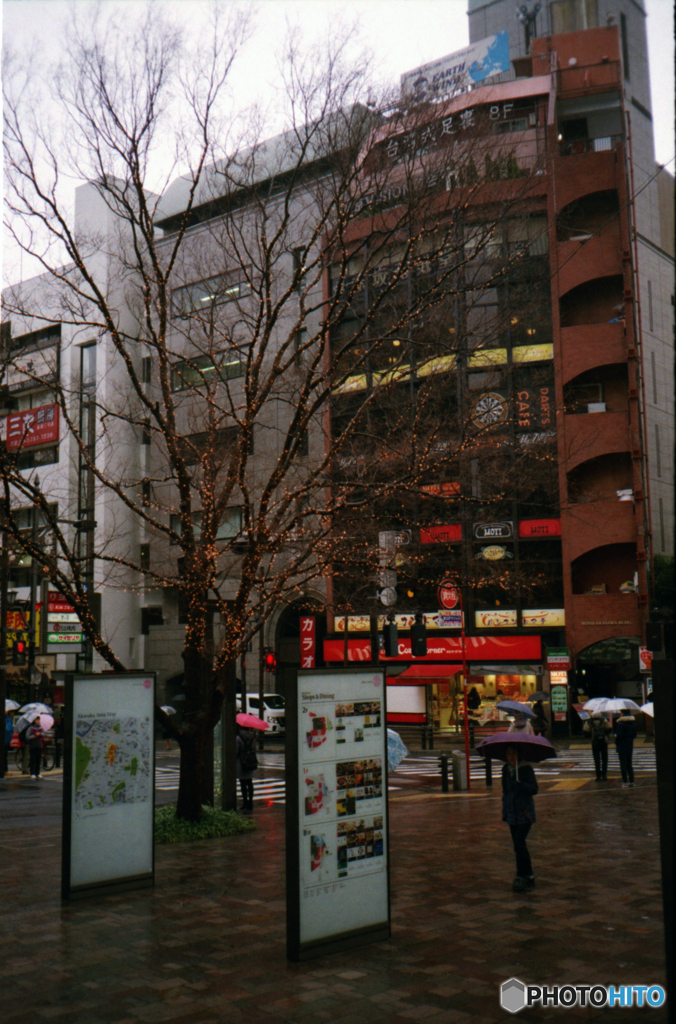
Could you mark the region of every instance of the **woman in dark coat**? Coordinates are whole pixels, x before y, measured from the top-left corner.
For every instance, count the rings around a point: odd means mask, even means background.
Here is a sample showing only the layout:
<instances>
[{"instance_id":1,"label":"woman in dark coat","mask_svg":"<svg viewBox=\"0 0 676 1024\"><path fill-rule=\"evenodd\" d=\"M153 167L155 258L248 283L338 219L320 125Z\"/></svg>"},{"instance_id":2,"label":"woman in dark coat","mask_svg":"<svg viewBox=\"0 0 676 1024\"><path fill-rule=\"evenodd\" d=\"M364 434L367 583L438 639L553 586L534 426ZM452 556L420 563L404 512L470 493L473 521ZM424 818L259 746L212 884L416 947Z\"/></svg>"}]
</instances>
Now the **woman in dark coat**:
<instances>
[{"instance_id":1,"label":"woman in dark coat","mask_svg":"<svg viewBox=\"0 0 676 1024\"><path fill-rule=\"evenodd\" d=\"M632 761L634 740L637 734L636 721L629 711L624 711L616 721L615 732L615 740L621 771L623 788L634 788L634 777Z\"/></svg>"},{"instance_id":2,"label":"woman in dark coat","mask_svg":"<svg viewBox=\"0 0 676 1024\"><path fill-rule=\"evenodd\" d=\"M527 836L536 819L533 797L538 791L538 785L531 765L520 762L518 748L514 746L508 746L506 751L507 761L502 770L502 820L509 824L516 860L516 875L512 889L517 892L535 886L530 856L526 843Z\"/></svg>"},{"instance_id":3,"label":"woman in dark coat","mask_svg":"<svg viewBox=\"0 0 676 1024\"><path fill-rule=\"evenodd\" d=\"M252 729L240 728L236 738L236 773L239 780L242 796L242 811L253 811L253 778L256 768L248 768L242 763L246 754L251 751L255 753L256 745L256 732Z\"/></svg>"}]
</instances>

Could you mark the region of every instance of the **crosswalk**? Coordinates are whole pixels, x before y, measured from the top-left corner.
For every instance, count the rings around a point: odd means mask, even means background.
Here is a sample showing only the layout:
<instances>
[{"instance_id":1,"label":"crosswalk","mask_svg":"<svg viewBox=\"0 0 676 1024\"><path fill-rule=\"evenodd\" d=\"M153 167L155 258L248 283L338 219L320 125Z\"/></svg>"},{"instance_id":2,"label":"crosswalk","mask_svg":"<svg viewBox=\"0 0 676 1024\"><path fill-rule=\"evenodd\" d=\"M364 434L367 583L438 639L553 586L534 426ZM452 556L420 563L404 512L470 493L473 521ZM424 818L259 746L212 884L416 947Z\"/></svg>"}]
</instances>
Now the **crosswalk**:
<instances>
[{"instance_id":1,"label":"crosswalk","mask_svg":"<svg viewBox=\"0 0 676 1024\"><path fill-rule=\"evenodd\" d=\"M285 804L284 753L264 753L259 756L259 765L274 772L275 776L254 778L254 801L275 804ZM572 772L594 775L594 761L590 750L565 750L555 759L534 765L535 774L543 777L554 776ZM409 778L414 777L431 778L440 778L440 757L437 752L426 755L406 757L399 765L394 773L390 773L390 790L397 790L396 777ZM175 766L157 766L155 774L156 789L164 791L177 790L179 783L179 768ZM633 767L636 774L655 771L655 751L653 747L635 748L633 756ZM472 755L470 759L470 780L485 779L485 766L482 760ZM608 772L619 776L619 760L615 749L608 749ZM493 761L493 776L499 776L502 763ZM452 760L449 755L448 762L449 777L452 777Z\"/></svg>"}]
</instances>

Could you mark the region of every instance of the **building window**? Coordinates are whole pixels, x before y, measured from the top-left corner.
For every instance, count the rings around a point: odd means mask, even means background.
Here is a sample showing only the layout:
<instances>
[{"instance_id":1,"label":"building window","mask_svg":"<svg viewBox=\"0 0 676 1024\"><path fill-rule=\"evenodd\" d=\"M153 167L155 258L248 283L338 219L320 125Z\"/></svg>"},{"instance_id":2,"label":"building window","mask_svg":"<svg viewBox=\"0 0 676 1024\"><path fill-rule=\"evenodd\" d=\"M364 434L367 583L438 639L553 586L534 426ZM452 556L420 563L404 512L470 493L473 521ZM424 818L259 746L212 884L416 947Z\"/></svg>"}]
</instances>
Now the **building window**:
<instances>
[{"instance_id":1,"label":"building window","mask_svg":"<svg viewBox=\"0 0 676 1024\"><path fill-rule=\"evenodd\" d=\"M661 551L664 552L665 550L665 534L664 523L663 504L663 500L660 496L658 500L659 504L659 513L660 531L660 535Z\"/></svg>"},{"instance_id":2,"label":"building window","mask_svg":"<svg viewBox=\"0 0 676 1024\"><path fill-rule=\"evenodd\" d=\"M145 446L150 445L151 439L150 419L146 418L143 422L141 443Z\"/></svg>"},{"instance_id":3,"label":"building window","mask_svg":"<svg viewBox=\"0 0 676 1024\"><path fill-rule=\"evenodd\" d=\"M23 470L45 465L53 464L59 462L59 450L58 446L51 446L42 449L20 452L17 457L16 466L18 470Z\"/></svg>"},{"instance_id":4,"label":"building window","mask_svg":"<svg viewBox=\"0 0 676 1024\"><path fill-rule=\"evenodd\" d=\"M148 570L150 567L150 547L149 543L142 543L140 546L140 566L142 570Z\"/></svg>"},{"instance_id":5,"label":"building window","mask_svg":"<svg viewBox=\"0 0 676 1024\"><path fill-rule=\"evenodd\" d=\"M250 293L250 285L245 267L230 272L205 279L201 281L172 289L172 315L177 318L186 318L207 310L212 310L215 306L242 298Z\"/></svg>"},{"instance_id":6,"label":"building window","mask_svg":"<svg viewBox=\"0 0 676 1024\"><path fill-rule=\"evenodd\" d=\"M655 355L654 351L651 351L651 365L652 377L653 399L653 403L657 406L657 381L656 366Z\"/></svg>"},{"instance_id":7,"label":"building window","mask_svg":"<svg viewBox=\"0 0 676 1024\"><path fill-rule=\"evenodd\" d=\"M293 274L295 282L295 291L301 291L304 282L305 274L305 266L307 255L307 248L302 246L292 249L293 265Z\"/></svg>"},{"instance_id":8,"label":"building window","mask_svg":"<svg viewBox=\"0 0 676 1024\"><path fill-rule=\"evenodd\" d=\"M648 289L648 301L649 323L649 330L654 333L653 306L652 283L649 279L647 283Z\"/></svg>"},{"instance_id":9,"label":"building window","mask_svg":"<svg viewBox=\"0 0 676 1024\"><path fill-rule=\"evenodd\" d=\"M191 435L178 439L179 452L188 466L199 465L207 453L209 446L213 444L213 459L224 463L236 453L232 450L239 444L240 426L231 426L212 433L206 432ZM250 441L248 454L253 454L253 430L249 433Z\"/></svg>"},{"instance_id":10,"label":"building window","mask_svg":"<svg viewBox=\"0 0 676 1024\"><path fill-rule=\"evenodd\" d=\"M142 359L142 384L150 384L152 375L152 356L144 356Z\"/></svg>"},{"instance_id":11,"label":"building window","mask_svg":"<svg viewBox=\"0 0 676 1024\"><path fill-rule=\"evenodd\" d=\"M624 78L628 81L630 80L629 50L628 45L628 31L626 15L623 13L620 14L620 24Z\"/></svg>"},{"instance_id":12,"label":"building window","mask_svg":"<svg viewBox=\"0 0 676 1024\"><path fill-rule=\"evenodd\" d=\"M187 360L182 360L172 365L171 374L171 387L174 392L207 386L218 381L222 382L243 376L246 369L246 361L236 352L230 351L212 356L206 355Z\"/></svg>"},{"instance_id":13,"label":"building window","mask_svg":"<svg viewBox=\"0 0 676 1024\"><path fill-rule=\"evenodd\" d=\"M223 540L234 539L242 533L243 511L238 505L225 509L217 531L216 540ZM182 532L180 515L173 513L170 517L170 528L179 538ZM194 530L198 536L201 531L202 512L197 511L192 514Z\"/></svg>"},{"instance_id":14,"label":"building window","mask_svg":"<svg viewBox=\"0 0 676 1024\"><path fill-rule=\"evenodd\" d=\"M144 607L141 609L142 623L142 635L149 635L151 626L160 626L164 625L164 619L162 607Z\"/></svg>"},{"instance_id":15,"label":"building window","mask_svg":"<svg viewBox=\"0 0 676 1024\"><path fill-rule=\"evenodd\" d=\"M655 436L656 464L657 477L660 478L661 476L661 462L660 443L659 428L658 424L654 424Z\"/></svg>"}]
</instances>

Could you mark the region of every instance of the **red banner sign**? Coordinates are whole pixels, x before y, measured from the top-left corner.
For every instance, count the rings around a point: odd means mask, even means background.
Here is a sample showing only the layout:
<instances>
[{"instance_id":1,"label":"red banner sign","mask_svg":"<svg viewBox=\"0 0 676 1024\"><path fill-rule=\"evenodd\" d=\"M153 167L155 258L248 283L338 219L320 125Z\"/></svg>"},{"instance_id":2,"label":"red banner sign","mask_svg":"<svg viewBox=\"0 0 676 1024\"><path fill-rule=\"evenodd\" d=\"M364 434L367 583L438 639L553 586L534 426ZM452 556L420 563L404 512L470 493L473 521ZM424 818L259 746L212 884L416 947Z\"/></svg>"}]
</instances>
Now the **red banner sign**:
<instances>
[{"instance_id":1,"label":"red banner sign","mask_svg":"<svg viewBox=\"0 0 676 1024\"><path fill-rule=\"evenodd\" d=\"M459 482L439 482L437 483L423 484L420 488L421 492L426 495L444 497L456 497L460 495L461 491L461 486Z\"/></svg>"},{"instance_id":2,"label":"red banner sign","mask_svg":"<svg viewBox=\"0 0 676 1024\"><path fill-rule=\"evenodd\" d=\"M561 520L557 518L543 519L521 520L518 524L518 534L520 538L545 537L553 537L561 535Z\"/></svg>"},{"instance_id":3,"label":"red banner sign","mask_svg":"<svg viewBox=\"0 0 676 1024\"><path fill-rule=\"evenodd\" d=\"M316 620L314 616L302 616L300 622L301 667L305 669L316 667Z\"/></svg>"},{"instance_id":4,"label":"red banner sign","mask_svg":"<svg viewBox=\"0 0 676 1024\"><path fill-rule=\"evenodd\" d=\"M466 660L483 662L516 661L539 662L542 656L541 636L466 636ZM418 664L424 661L462 661L462 637L431 637L428 633L426 658L416 658L414 662ZM370 638L348 638L348 662L368 662L371 658ZM324 640L324 658L326 662L343 662L344 642L342 638ZM398 656L391 658L380 655L380 662L412 660L410 638L399 636Z\"/></svg>"},{"instance_id":5,"label":"red banner sign","mask_svg":"<svg viewBox=\"0 0 676 1024\"><path fill-rule=\"evenodd\" d=\"M422 544L436 544L456 542L461 541L462 537L462 529L461 524L450 524L452 525L421 527L420 540Z\"/></svg>"},{"instance_id":6,"label":"red banner sign","mask_svg":"<svg viewBox=\"0 0 676 1024\"><path fill-rule=\"evenodd\" d=\"M56 403L34 409L26 410L8 415L6 425L6 446L8 451L29 448L59 441L59 407Z\"/></svg>"}]
</instances>

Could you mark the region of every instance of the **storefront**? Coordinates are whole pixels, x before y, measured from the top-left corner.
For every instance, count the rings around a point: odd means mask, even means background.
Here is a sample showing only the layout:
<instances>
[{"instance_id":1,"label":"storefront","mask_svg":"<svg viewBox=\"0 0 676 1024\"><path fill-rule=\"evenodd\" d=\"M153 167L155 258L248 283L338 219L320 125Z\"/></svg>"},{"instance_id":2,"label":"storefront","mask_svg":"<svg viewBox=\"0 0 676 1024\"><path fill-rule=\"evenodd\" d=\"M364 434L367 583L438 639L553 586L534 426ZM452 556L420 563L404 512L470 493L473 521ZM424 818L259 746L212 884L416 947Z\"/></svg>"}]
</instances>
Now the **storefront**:
<instances>
[{"instance_id":1,"label":"storefront","mask_svg":"<svg viewBox=\"0 0 676 1024\"><path fill-rule=\"evenodd\" d=\"M428 636L426 657L412 660L410 637L400 636L397 656L390 658L380 655L379 662L400 669L397 675L388 675L388 722L395 724L427 724L441 731L454 731L463 723L463 639L458 636ZM544 687L541 636L467 636L464 642L468 693L474 690L478 698L474 717L481 723L498 722L506 718L494 706L500 699L529 700ZM344 663L346 654L348 664L371 662L370 637L349 635L347 637L324 640L324 657L327 665Z\"/></svg>"}]
</instances>

